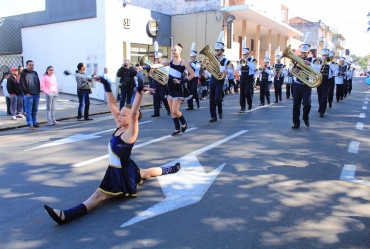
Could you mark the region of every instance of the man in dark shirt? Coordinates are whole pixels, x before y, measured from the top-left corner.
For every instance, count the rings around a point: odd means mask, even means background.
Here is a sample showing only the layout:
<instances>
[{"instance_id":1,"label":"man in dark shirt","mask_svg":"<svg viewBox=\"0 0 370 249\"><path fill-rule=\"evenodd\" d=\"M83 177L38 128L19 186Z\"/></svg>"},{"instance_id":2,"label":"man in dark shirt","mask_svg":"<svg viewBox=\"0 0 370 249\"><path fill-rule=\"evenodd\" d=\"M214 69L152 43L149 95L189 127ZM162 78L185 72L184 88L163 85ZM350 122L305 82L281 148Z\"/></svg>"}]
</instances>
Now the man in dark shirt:
<instances>
[{"instance_id":1,"label":"man in dark shirt","mask_svg":"<svg viewBox=\"0 0 370 249\"><path fill-rule=\"evenodd\" d=\"M23 70L20 77L20 81L23 91L27 98L27 109L26 118L29 129L34 130L34 128L41 128L42 126L38 124L37 120L37 116L38 108L40 97L40 83L38 75L36 71L34 71L34 62L29 59L26 63L26 69Z\"/></svg>"},{"instance_id":2,"label":"man in dark shirt","mask_svg":"<svg viewBox=\"0 0 370 249\"><path fill-rule=\"evenodd\" d=\"M17 120L17 118L21 118L25 117L22 114L23 100L21 94L22 96L22 88L18 80L18 72L17 68L14 67L10 70L12 75L8 78L7 83L7 89L9 93L11 101L10 110L12 117L13 120Z\"/></svg>"},{"instance_id":3,"label":"man in dark shirt","mask_svg":"<svg viewBox=\"0 0 370 249\"><path fill-rule=\"evenodd\" d=\"M120 81L121 85L120 87L121 91L120 108L121 109L125 104L130 104L133 91L133 88L136 86L134 78L137 74L137 72L135 68L129 66L130 62L130 60L126 59L119 70L117 72L117 77L120 77Z\"/></svg>"}]
</instances>

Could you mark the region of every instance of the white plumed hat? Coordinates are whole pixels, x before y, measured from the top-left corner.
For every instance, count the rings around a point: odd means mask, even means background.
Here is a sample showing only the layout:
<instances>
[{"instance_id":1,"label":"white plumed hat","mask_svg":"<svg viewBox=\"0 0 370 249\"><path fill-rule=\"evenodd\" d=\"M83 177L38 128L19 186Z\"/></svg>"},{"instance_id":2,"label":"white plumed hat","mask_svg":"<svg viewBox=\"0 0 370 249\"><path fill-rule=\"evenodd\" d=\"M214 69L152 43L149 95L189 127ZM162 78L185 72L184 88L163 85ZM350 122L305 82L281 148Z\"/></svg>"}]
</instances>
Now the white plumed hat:
<instances>
[{"instance_id":1,"label":"white plumed hat","mask_svg":"<svg viewBox=\"0 0 370 249\"><path fill-rule=\"evenodd\" d=\"M224 49L224 45L223 41L224 31L221 31L219 36L215 45L215 50L219 50Z\"/></svg>"},{"instance_id":2,"label":"white plumed hat","mask_svg":"<svg viewBox=\"0 0 370 249\"><path fill-rule=\"evenodd\" d=\"M329 51L328 47L328 43L326 39L324 41L324 46L321 52L322 55L327 56L328 56L330 51Z\"/></svg>"},{"instance_id":3,"label":"white plumed hat","mask_svg":"<svg viewBox=\"0 0 370 249\"><path fill-rule=\"evenodd\" d=\"M340 61L345 61L344 52L346 51L342 50L341 53L339 60Z\"/></svg>"},{"instance_id":4,"label":"white plumed hat","mask_svg":"<svg viewBox=\"0 0 370 249\"><path fill-rule=\"evenodd\" d=\"M281 60L280 50L280 46L277 50L276 48L275 54L275 58L279 60L280 58Z\"/></svg>"},{"instance_id":5,"label":"white plumed hat","mask_svg":"<svg viewBox=\"0 0 370 249\"><path fill-rule=\"evenodd\" d=\"M311 32L307 32L305 36L303 44L300 45L300 48L301 52L308 52L310 51L310 47L312 47L308 44L311 34Z\"/></svg>"},{"instance_id":6,"label":"white plumed hat","mask_svg":"<svg viewBox=\"0 0 370 249\"><path fill-rule=\"evenodd\" d=\"M190 52L190 56L197 56L197 51L195 49L195 44L193 41Z\"/></svg>"},{"instance_id":7,"label":"white plumed hat","mask_svg":"<svg viewBox=\"0 0 370 249\"><path fill-rule=\"evenodd\" d=\"M270 62L269 56L269 52L267 51L266 50L265 55L264 62Z\"/></svg>"},{"instance_id":8,"label":"white plumed hat","mask_svg":"<svg viewBox=\"0 0 370 249\"><path fill-rule=\"evenodd\" d=\"M161 58L162 57L162 53L157 50L159 50L158 43L156 40L154 43L154 50L155 58L158 59L156 58Z\"/></svg>"},{"instance_id":9,"label":"white plumed hat","mask_svg":"<svg viewBox=\"0 0 370 249\"><path fill-rule=\"evenodd\" d=\"M245 55L243 54L248 54L249 52L249 48L247 48L246 44L246 40L245 38L242 42L242 54Z\"/></svg>"}]
</instances>

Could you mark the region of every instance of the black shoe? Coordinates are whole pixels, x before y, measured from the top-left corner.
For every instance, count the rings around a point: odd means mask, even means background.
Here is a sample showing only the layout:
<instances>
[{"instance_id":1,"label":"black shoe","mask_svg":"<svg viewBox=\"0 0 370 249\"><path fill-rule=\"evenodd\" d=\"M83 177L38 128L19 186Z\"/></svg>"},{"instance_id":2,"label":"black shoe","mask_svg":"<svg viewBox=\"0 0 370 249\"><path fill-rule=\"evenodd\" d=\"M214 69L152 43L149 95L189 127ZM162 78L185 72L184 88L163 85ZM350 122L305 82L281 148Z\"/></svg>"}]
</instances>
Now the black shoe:
<instances>
[{"instance_id":1,"label":"black shoe","mask_svg":"<svg viewBox=\"0 0 370 249\"><path fill-rule=\"evenodd\" d=\"M200 107L199 103L197 106L197 109L201 108Z\"/></svg>"},{"instance_id":2,"label":"black shoe","mask_svg":"<svg viewBox=\"0 0 370 249\"><path fill-rule=\"evenodd\" d=\"M270 101L268 101L267 104L270 105Z\"/></svg>"},{"instance_id":3,"label":"black shoe","mask_svg":"<svg viewBox=\"0 0 370 249\"><path fill-rule=\"evenodd\" d=\"M262 103L258 106L264 106L264 104Z\"/></svg>"},{"instance_id":4,"label":"black shoe","mask_svg":"<svg viewBox=\"0 0 370 249\"><path fill-rule=\"evenodd\" d=\"M278 100L275 100L274 103L278 103Z\"/></svg>"},{"instance_id":5,"label":"black shoe","mask_svg":"<svg viewBox=\"0 0 370 249\"><path fill-rule=\"evenodd\" d=\"M300 124L293 124L292 128L295 129L300 127Z\"/></svg>"},{"instance_id":6,"label":"black shoe","mask_svg":"<svg viewBox=\"0 0 370 249\"><path fill-rule=\"evenodd\" d=\"M238 112L240 113L244 113L245 111L246 110L242 109Z\"/></svg>"},{"instance_id":7,"label":"black shoe","mask_svg":"<svg viewBox=\"0 0 370 249\"><path fill-rule=\"evenodd\" d=\"M151 115L151 117L159 117L161 115L153 114L155 115Z\"/></svg>"},{"instance_id":8,"label":"black shoe","mask_svg":"<svg viewBox=\"0 0 370 249\"><path fill-rule=\"evenodd\" d=\"M332 108L332 103L330 101L329 106L329 108Z\"/></svg>"},{"instance_id":9,"label":"black shoe","mask_svg":"<svg viewBox=\"0 0 370 249\"><path fill-rule=\"evenodd\" d=\"M175 136L181 133L179 132L181 131L174 131L171 135L171 136Z\"/></svg>"},{"instance_id":10,"label":"black shoe","mask_svg":"<svg viewBox=\"0 0 370 249\"><path fill-rule=\"evenodd\" d=\"M343 97L341 97L340 100L343 100Z\"/></svg>"},{"instance_id":11,"label":"black shoe","mask_svg":"<svg viewBox=\"0 0 370 249\"><path fill-rule=\"evenodd\" d=\"M339 99L337 99L337 102L339 102Z\"/></svg>"},{"instance_id":12,"label":"black shoe","mask_svg":"<svg viewBox=\"0 0 370 249\"><path fill-rule=\"evenodd\" d=\"M44 208L49 215L54 221L56 223L59 225L62 225L66 223L63 219L62 221L61 215L62 217L62 211L60 211L60 215L58 216L51 207L50 207L46 205L44 205Z\"/></svg>"},{"instance_id":13,"label":"black shoe","mask_svg":"<svg viewBox=\"0 0 370 249\"><path fill-rule=\"evenodd\" d=\"M216 122L218 120L216 118L212 118L209 122Z\"/></svg>"},{"instance_id":14,"label":"black shoe","mask_svg":"<svg viewBox=\"0 0 370 249\"><path fill-rule=\"evenodd\" d=\"M167 111L167 114L168 116L172 114L171 113L170 111Z\"/></svg>"},{"instance_id":15,"label":"black shoe","mask_svg":"<svg viewBox=\"0 0 370 249\"><path fill-rule=\"evenodd\" d=\"M194 110L194 108L186 108L187 112L189 110Z\"/></svg>"},{"instance_id":16,"label":"black shoe","mask_svg":"<svg viewBox=\"0 0 370 249\"><path fill-rule=\"evenodd\" d=\"M324 113L322 112L320 112L320 117L324 117Z\"/></svg>"},{"instance_id":17,"label":"black shoe","mask_svg":"<svg viewBox=\"0 0 370 249\"><path fill-rule=\"evenodd\" d=\"M86 118L83 120L88 121L94 120L91 118Z\"/></svg>"},{"instance_id":18,"label":"black shoe","mask_svg":"<svg viewBox=\"0 0 370 249\"><path fill-rule=\"evenodd\" d=\"M248 108L248 110L251 110L252 109L252 105L249 105Z\"/></svg>"},{"instance_id":19,"label":"black shoe","mask_svg":"<svg viewBox=\"0 0 370 249\"><path fill-rule=\"evenodd\" d=\"M309 120L305 121L304 122L307 127L311 126L310 125L310 124Z\"/></svg>"},{"instance_id":20,"label":"black shoe","mask_svg":"<svg viewBox=\"0 0 370 249\"><path fill-rule=\"evenodd\" d=\"M279 101L282 101L282 97L280 95L279 97Z\"/></svg>"},{"instance_id":21,"label":"black shoe","mask_svg":"<svg viewBox=\"0 0 370 249\"><path fill-rule=\"evenodd\" d=\"M181 127L181 132L184 133L186 131L187 127L187 123L184 124L186 125Z\"/></svg>"},{"instance_id":22,"label":"black shoe","mask_svg":"<svg viewBox=\"0 0 370 249\"><path fill-rule=\"evenodd\" d=\"M219 115L219 119L223 119L223 114L221 112Z\"/></svg>"}]
</instances>

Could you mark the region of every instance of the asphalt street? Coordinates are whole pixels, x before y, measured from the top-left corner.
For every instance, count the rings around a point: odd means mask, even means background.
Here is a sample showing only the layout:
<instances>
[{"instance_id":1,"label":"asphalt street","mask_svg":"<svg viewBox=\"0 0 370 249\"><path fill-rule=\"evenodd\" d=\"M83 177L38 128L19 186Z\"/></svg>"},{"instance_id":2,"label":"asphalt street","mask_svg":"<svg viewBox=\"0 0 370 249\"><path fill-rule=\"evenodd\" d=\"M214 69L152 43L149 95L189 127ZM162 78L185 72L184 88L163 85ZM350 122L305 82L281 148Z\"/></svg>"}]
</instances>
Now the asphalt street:
<instances>
[{"instance_id":1,"label":"asphalt street","mask_svg":"<svg viewBox=\"0 0 370 249\"><path fill-rule=\"evenodd\" d=\"M108 165L107 145L115 127L114 121L108 114L95 116L92 122L78 122L74 119L66 120L56 126L46 126L33 132L24 128L0 132L1 161L0 166L0 248L224 248L370 248L370 173L369 156L370 146L368 101L370 90L363 78L356 78L351 95L327 109L324 119L319 117L316 89L312 89L312 107L310 115L310 127L306 127L301 119L300 129L292 129L292 99L285 99L285 90L282 102L259 108L259 93L255 92L252 111L240 114L239 95L227 95L224 101L224 118L210 124L209 101L201 101L201 108L185 112L186 104L180 108L188 122L189 132L173 137L168 136L174 129L171 116L152 118L153 108L146 107L141 121L139 136L131 158L142 168L160 166L178 161L184 166L177 174L148 179L139 188L138 198L119 197L102 203L96 210L77 220L62 226L57 226L43 210L44 203L59 209L66 209L76 205L88 198L99 185ZM351 170L343 171L347 164Z\"/></svg>"}]
</instances>

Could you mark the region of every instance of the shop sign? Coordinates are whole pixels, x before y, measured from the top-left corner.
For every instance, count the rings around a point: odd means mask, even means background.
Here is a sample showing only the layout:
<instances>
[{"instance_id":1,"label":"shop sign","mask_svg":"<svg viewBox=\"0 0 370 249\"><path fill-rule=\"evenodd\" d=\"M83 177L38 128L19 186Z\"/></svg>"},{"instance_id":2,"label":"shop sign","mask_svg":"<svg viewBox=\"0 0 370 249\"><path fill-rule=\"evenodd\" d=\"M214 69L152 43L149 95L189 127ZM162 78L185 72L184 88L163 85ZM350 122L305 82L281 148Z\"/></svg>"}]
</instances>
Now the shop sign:
<instances>
[{"instance_id":1,"label":"shop sign","mask_svg":"<svg viewBox=\"0 0 370 249\"><path fill-rule=\"evenodd\" d=\"M152 37L156 37L159 31L159 27L158 22L154 19L152 19L148 22L147 27L147 32L148 36Z\"/></svg>"},{"instance_id":2,"label":"shop sign","mask_svg":"<svg viewBox=\"0 0 370 249\"><path fill-rule=\"evenodd\" d=\"M123 28L126 29L130 29L131 23L130 24L130 19L128 18L124 18L123 21Z\"/></svg>"}]
</instances>

